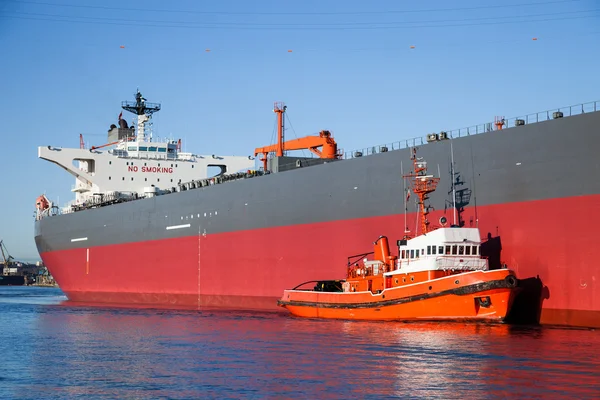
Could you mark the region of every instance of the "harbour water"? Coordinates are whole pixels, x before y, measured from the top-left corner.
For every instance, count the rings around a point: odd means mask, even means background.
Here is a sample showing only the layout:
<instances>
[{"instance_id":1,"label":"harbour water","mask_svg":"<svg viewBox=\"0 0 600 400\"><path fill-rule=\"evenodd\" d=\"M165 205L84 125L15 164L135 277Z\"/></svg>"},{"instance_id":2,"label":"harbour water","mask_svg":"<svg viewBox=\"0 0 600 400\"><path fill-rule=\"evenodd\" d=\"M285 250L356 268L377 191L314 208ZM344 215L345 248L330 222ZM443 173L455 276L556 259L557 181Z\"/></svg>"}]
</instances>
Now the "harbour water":
<instances>
[{"instance_id":1,"label":"harbour water","mask_svg":"<svg viewBox=\"0 0 600 400\"><path fill-rule=\"evenodd\" d=\"M221 399L276 398L326 399L331 398L417 398L438 399L525 398L600 398L600 332L594 330L451 323L382 323L299 319L282 314L211 310L193 311L120 308L69 304L59 288L0 287L0 399L104 398L217 398Z\"/></svg>"}]
</instances>

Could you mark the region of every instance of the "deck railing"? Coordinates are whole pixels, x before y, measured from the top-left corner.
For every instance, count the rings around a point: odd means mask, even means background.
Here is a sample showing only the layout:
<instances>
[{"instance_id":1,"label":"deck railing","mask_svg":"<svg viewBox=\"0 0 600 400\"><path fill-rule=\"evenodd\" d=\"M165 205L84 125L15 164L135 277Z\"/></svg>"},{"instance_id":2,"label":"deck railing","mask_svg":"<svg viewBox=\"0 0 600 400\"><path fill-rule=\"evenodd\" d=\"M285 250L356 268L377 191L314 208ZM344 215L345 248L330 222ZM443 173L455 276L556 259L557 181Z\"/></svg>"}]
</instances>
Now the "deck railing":
<instances>
[{"instance_id":1,"label":"deck railing","mask_svg":"<svg viewBox=\"0 0 600 400\"><path fill-rule=\"evenodd\" d=\"M558 116L554 113L562 113L562 117L566 117L600 111L600 101L595 101L552 109L536 113L523 115L504 119L503 129L551 120ZM360 157L422 145L426 142L425 135L408 139L344 152L343 158L348 159ZM498 130L495 126L495 122L489 122L468 127L445 131L449 139L454 138L468 136Z\"/></svg>"},{"instance_id":2,"label":"deck railing","mask_svg":"<svg viewBox=\"0 0 600 400\"><path fill-rule=\"evenodd\" d=\"M600 111L600 100L546 111L505 119L504 130L511 125L516 126L545 121L553 119ZM170 189L159 191L158 196L170 193L193 189L214 184L218 184L230 181L255 177L265 175L264 171L252 171L248 173L239 173L192 181L180 184ZM343 153L342 159L348 159L423 145L426 141L423 136L365 148ZM59 208L58 214L70 213L90 208L101 207L115 202L132 201L146 197L142 195L132 195L130 196L122 196L117 199L94 201L85 205L75 205L71 203L67 207ZM491 122L445 132L448 138L454 138L492 131L495 123ZM48 216L39 214L38 218ZM311 165L310 162L303 162L307 165ZM79 185L73 185L73 189ZM555 114L562 113L562 115Z\"/></svg>"}]
</instances>

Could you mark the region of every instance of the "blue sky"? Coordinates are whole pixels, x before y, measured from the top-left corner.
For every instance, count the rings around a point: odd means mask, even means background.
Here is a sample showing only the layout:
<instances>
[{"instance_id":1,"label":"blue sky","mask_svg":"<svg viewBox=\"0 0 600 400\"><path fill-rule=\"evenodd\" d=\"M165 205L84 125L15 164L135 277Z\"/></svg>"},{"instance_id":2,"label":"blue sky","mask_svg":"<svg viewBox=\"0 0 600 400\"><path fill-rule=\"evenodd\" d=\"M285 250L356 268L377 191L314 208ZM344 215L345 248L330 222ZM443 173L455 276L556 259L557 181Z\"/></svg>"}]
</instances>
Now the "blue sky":
<instances>
[{"instance_id":1,"label":"blue sky","mask_svg":"<svg viewBox=\"0 0 600 400\"><path fill-rule=\"evenodd\" d=\"M155 132L183 139L185 150L200 154L251 155L255 147L271 144L274 124L273 101L286 101L291 128L286 138L300 137L326 129L332 131L340 147L350 150L492 121L495 115L510 117L600 99L600 1L468 0L426 2L334 0L292 2L227 0L216 1L98 0L79 2L72 0L0 0L0 93L0 104L3 126L0 234L13 257L24 260L39 259L33 237L34 199L43 192L61 204L73 198L70 189L75 179L57 167L37 158L37 146L78 147L81 132L89 145L104 144L108 126L116 121L122 100L132 100L137 87L150 102L162 102L162 109L154 118Z\"/></svg>"}]
</instances>

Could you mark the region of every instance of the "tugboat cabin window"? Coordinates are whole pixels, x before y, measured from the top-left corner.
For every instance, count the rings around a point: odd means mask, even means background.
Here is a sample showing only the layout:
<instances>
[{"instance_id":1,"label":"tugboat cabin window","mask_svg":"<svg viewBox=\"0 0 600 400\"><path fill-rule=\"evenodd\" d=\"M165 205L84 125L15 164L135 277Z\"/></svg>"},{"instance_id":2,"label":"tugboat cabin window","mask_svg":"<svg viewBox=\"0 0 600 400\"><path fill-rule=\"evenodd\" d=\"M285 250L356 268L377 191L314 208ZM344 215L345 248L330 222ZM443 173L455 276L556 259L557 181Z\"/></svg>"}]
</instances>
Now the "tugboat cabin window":
<instances>
[{"instance_id":1,"label":"tugboat cabin window","mask_svg":"<svg viewBox=\"0 0 600 400\"><path fill-rule=\"evenodd\" d=\"M472 253L473 255L477 255L478 254L477 250L477 246L472 246Z\"/></svg>"},{"instance_id":2,"label":"tugboat cabin window","mask_svg":"<svg viewBox=\"0 0 600 400\"><path fill-rule=\"evenodd\" d=\"M453 245L452 248L452 255L457 255L457 245Z\"/></svg>"},{"instance_id":3,"label":"tugboat cabin window","mask_svg":"<svg viewBox=\"0 0 600 400\"><path fill-rule=\"evenodd\" d=\"M431 246L432 248L432 254L435 255L436 253L436 246Z\"/></svg>"},{"instance_id":4,"label":"tugboat cabin window","mask_svg":"<svg viewBox=\"0 0 600 400\"><path fill-rule=\"evenodd\" d=\"M450 255L450 246L448 245L446 246L445 247L445 255Z\"/></svg>"},{"instance_id":5,"label":"tugboat cabin window","mask_svg":"<svg viewBox=\"0 0 600 400\"><path fill-rule=\"evenodd\" d=\"M419 251L417 248L416 253L416 258L419 258Z\"/></svg>"},{"instance_id":6,"label":"tugboat cabin window","mask_svg":"<svg viewBox=\"0 0 600 400\"><path fill-rule=\"evenodd\" d=\"M443 255L443 246L439 246L438 250L438 254Z\"/></svg>"},{"instance_id":7,"label":"tugboat cabin window","mask_svg":"<svg viewBox=\"0 0 600 400\"><path fill-rule=\"evenodd\" d=\"M411 252L410 257L410 258L414 258L414 250L410 250L410 254Z\"/></svg>"},{"instance_id":8,"label":"tugboat cabin window","mask_svg":"<svg viewBox=\"0 0 600 400\"><path fill-rule=\"evenodd\" d=\"M459 249L459 253L457 254L462 255L464 254L464 246L460 245L458 251Z\"/></svg>"},{"instance_id":9,"label":"tugboat cabin window","mask_svg":"<svg viewBox=\"0 0 600 400\"><path fill-rule=\"evenodd\" d=\"M471 253L471 246L466 246L465 249L465 255L470 255Z\"/></svg>"},{"instance_id":10,"label":"tugboat cabin window","mask_svg":"<svg viewBox=\"0 0 600 400\"><path fill-rule=\"evenodd\" d=\"M427 255L431 255L431 246L427 246Z\"/></svg>"},{"instance_id":11,"label":"tugboat cabin window","mask_svg":"<svg viewBox=\"0 0 600 400\"><path fill-rule=\"evenodd\" d=\"M401 253L401 258L403 259L407 258L405 256L405 250L402 250Z\"/></svg>"}]
</instances>

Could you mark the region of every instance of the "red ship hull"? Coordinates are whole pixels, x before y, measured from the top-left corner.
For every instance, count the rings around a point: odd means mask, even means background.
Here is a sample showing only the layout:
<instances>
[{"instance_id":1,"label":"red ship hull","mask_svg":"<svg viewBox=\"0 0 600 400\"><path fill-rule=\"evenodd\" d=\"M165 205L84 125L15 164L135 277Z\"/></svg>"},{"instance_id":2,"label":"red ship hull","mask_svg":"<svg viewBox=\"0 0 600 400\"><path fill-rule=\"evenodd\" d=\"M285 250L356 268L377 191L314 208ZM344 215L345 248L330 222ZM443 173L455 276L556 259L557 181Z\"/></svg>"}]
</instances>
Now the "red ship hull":
<instances>
[{"instance_id":1,"label":"red ship hull","mask_svg":"<svg viewBox=\"0 0 600 400\"><path fill-rule=\"evenodd\" d=\"M148 305L181 308L214 306L278 311L277 301L283 290L295 286L298 282L323 279L338 279L344 277L347 256L370 250L364 246L383 233L391 238L402 236L405 216L401 214L388 216L243 231L97 247L43 252L41 257L71 301ZM501 259L521 279L539 282L538 291L527 299L527 305L541 311L537 318L541 324L600 327L600 298L597 294L600 269L595 256L595 231L600 223L600 195L585 196L477 207L477 219L473 207L464 210L463 217L468 227L478 219L480 230L501 253ZM577 210L586 210L585 219L578 218ZM408 215L408 221L414 221L414 215ZM430 220L438 219L434 211Z\"/></svg>"}]
</instances>

